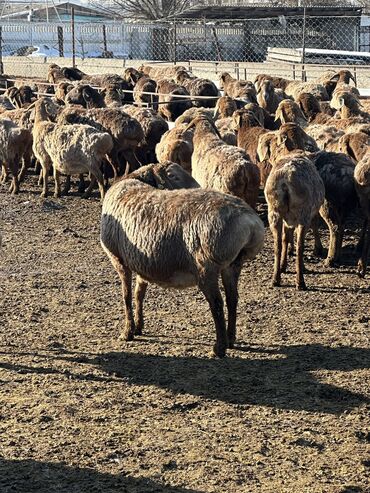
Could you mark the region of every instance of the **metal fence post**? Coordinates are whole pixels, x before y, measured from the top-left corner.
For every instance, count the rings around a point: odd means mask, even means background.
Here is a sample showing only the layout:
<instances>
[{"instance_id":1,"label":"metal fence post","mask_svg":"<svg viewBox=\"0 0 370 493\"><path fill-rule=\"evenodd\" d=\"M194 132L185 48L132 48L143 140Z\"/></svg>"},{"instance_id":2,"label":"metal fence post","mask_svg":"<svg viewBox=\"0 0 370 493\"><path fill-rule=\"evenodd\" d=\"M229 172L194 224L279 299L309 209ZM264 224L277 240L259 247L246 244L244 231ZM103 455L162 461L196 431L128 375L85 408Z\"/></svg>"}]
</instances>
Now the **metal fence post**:
<instances>
[{"instance_id":1,"label":"metal fence post","mask_svg":"<svg viewBox=\"0 0 370 493\"><path fill-rule=\"evenodd\" d=\"M104 23L102 27L103 39L103 48L104 52L107 52L107 39L106 30L106 26Z\"/></svg>"},{"instance_id":2,"label":"metal fence post","mask_svg":"<svg viewBox=\"0 0 370 493\"><path fill-rule=\"evenodd\" d=\"M0 26L0 75L3 75L4 71L3 64L2 51L3 53L3 45L2 30L2 26Z\"/></svg>"},{"instance_id":3,"label":"metal fence post","mask_svg":"<svg viewBox=\"0 0 370 493\"><path fill-rule=\"evenodd\" d=\"M63 28L62 26L58 26L57 29L58 41L58 45L59 57L64 57L64 41Z\"/></svg>"},{"instance_id":4,"label":"metal fence post","mask_svg":"<svg viewBox=\"0 0 370 493\"><path fill-rule=\"evenodd\" d=\"M305 54L306 48L306 7L304 7L303 10L303 24L302 43L302 79L304 82L304 72L305 58L306 52Z\"/></svg>"},{"instance_id":5,"label":"metal fence post","mask_svg":"<svg viewBox=\"0 0 370 493\"><path fill-rule=\"evenodd\" d=\"M72 65L74 69L76 65L75 62L76 51L75 48L75 12L74 7L71 7L71 25L72 45Z\"/></svg>"}]
</instances>

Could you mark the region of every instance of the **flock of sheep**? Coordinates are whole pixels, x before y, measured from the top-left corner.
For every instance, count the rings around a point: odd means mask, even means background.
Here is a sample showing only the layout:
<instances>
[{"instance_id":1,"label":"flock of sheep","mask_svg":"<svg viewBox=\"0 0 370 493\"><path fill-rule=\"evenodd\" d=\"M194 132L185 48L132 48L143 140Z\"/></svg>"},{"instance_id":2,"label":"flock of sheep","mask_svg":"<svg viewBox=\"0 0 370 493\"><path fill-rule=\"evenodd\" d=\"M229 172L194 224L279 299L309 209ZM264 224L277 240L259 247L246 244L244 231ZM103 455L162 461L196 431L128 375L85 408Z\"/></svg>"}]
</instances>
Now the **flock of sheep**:
<instances>
[{"instance_id":1,"label":"flock of sheep","mask_svg":"<svg viewBox=\"0 0 370 493\"><path fill-rule=\"evenodd\" d=\"M346 217L362 208L364 223L359 244L358 275L365 276L370 240L370 117L348 71L329 72L313 82L299 82L262 74L257 76L254 82L237 80L227 73L220 76L220 91L212 81L196 77L181 66L162 68L147 66L126 69L123 75L90 76L77 69L50 65L47 80L17 81L0 97L0 155L3 183L12 175L10 192L16 194L29 167L39 171L43 197L47 197L49 174L53 171L56 198L69 192L72 175L79 175L79 191L88 198L97 182L102 200L101 245L121 278L126 319L123 337L129 341L143 330L143 305L147 284L151 282L167 287L183 288L197 285L208 301L216 327L215 355L222 357L234 344L236 335L237 285L243 263L257 255L263 247L264 225L255 211L262 187L268 207L268 220L274 239L275 255L273 285L278 286L287 267L288 251L296 246L296 288L305 290L303 255L306 231L312 227L315 243L314 254L321 256L323 251L319 230L321 217L329 227L330 237L325 265L334 266L340 259ZM226 326L219 280L220 275L224 286L228 316ZM136 286L132 295L132 273L136 273ZM90 175L90 184L86 190L84 177ZM63 190L60 175L66 175ZM132 307L133 296L135 301L135 314ZM114 179L107 192L108 182Z\"/></svg>"}]
</instances>

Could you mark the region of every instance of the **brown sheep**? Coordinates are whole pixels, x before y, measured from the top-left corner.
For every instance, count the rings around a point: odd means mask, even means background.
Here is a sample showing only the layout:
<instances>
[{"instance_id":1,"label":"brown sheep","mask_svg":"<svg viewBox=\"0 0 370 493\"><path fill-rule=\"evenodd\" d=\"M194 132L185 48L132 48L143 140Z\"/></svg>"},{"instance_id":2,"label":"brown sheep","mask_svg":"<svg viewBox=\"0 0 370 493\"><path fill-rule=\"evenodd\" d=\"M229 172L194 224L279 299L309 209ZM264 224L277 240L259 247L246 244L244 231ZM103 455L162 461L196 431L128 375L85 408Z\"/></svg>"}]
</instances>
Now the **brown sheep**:
<instances>
[{"instance_id":1,"label":"brown sheep","mask_svg":"<svg viewBox=\"0 0 370 493\"><path fill-rule=\"evenodd\" d=\"M169 189L169 190L185 188L187 189L192 188L200 188L199 184L191 176L182 166L174 162L167 160L160 163L146 165L133 172L123 179L136 179L153 187L159 189Z\"/></svg>"},{"instance_id":2,"label":"brown sheep","mask_svg":"<svg viewBox=\"0 0 370 493\"><path fill-rule=\"evenodd\" d=\"M280 102L287 98L282 91L277 90L276 91L271 80L264 80L260 85L257 91L257 101L260 106L265 109L268 113L273 114L275 113L278 107Z\"/></svg>"},{"instance_id":3,"label":"brown sheep","mask_svg":"<svg viewBox=\"0 0 370 493\"><path fill-rule=\"evenodd\" d=\"M187 126L187 130L194 129L193 144L194 149L192 157L192 175L201 186L207 188L212 188L241 198L254 208L256 207L260 180L258 167L252 163L244 150L224 143L218 131L213 122L206 118L202 117L197 117Z\"/></svg>"},{"instance_id":4,"label":"brown sheep","mask_svg":"<svg viewBox=\"0 0 370 493\"><path fill-rule=\"evenodd\" d=\"M296 259L296 288L300 290L307 290L304 278L304 265L303 256L305 235L313 220L317 215L324 201L324 186L319 174L311 161L303 156L298 156L292 155L281 159L274 165L266 182L265 195L268 206L268 213L269 223L274 239L274 246L275 256L274 263L273 286L281 286L281 273L286 271L287 263L288 244L293 231L296 230L297 234Z\"/></svg>"},{"instance_id":5,"label":"brown sheep","mask_svg":"<svg viewBox=\"0 0 370 493\"><path fill-rule=\"evenodd\" d=\"M148 65L141 65L138 69L139 72L141 72L157 81L158 79L167 78L171 78L176 76L177 72L182 71L186 71L186 67L180 65L164 67L155 67Z\"/></svg>"},{"instance_id":6,"label":"brown sheep","mask_svg":"<svg viewBox=\"0 0 370 493\"><path fill-rule=\"evenodd\" d=\"M247 110L237 110L233 116L233 120L234 128L237 132L237 146L245 150L253 163L258 165L259 161L257 151L259 139L260 136L268 132L269 131L262 127L261 122L257 120L256 116L251 112Z\"/></svg>"},{"instance_id":7,"label":"brown sheep","mask_svg":"<svg viewBox=\"0 0 370 493\"><path fill-rule=\"evenodd\" d=\"M101 108L105 107L104 97L94 88L87 84L80 84L72 88L66 95L64 100L67 105L80 105L85 108L89 109L96 108Z\"/></svg>"},{"instance_id":8,"label":"brown sheep","mask_svg":"<svg viewBox=\"0 0 370 493\"><path fill-rule=\"evenodd\" d=\"M140 124L144 133L144 137L138 145L135 155L141 163L143 165L156 162L156 158L155 149L163 134L169 129L168 124L164 119L153 110L148 108L141 108L130 105L124 105L122 110L137 120Z\"/></svg>"},{"instance_id":9,"label":"brown sheep","mask_svg":"<svg viewBox=\"0 0 370 493\"><path fill-rule=\"evenodd\" d=\"M161 162L171 161L177 163L183 167L187 172L191 173L191 158L193 151L193 135L191 131L186 129L186 125L178 125L168 131L162 135L161 140L156 146L156 153L158 161Z\"/></svg>"},{"instance_id":10,"label":"brown sheep","mask_svg":"<svg viewBox=\"0 0 370 493\"><path fill-rule=\"evenodd\" d=\"M280 120L281 124L288 123L290 122L299 124L302 128L306 127L308 123L302 111L299 106L296 102L289 99L285 99L280 102L277 109L275 113L275 120Z\"/></svg>"},{"instance_id":11,"label":"brown sheep","mask_svg":"<svg viewBox=\"0 0 370 493\"><path fill-rule=\"evenodd\" d=\"M191 75L186 71L177 71L175 78L176 82L180 84L187 89L190 95L195 97L204 96L210 97L213 99L197 99L193 98L193 105L199 107L211 108L215 107L217 99L220 95L220 93L215 84L210 80L202 78L195 77Z\"/></svg>"},{"instance_id":12,"label":"brown sheep","mask_svg":"<svg viewBox=\"0 0 370 493\"><path fill-rule=\"evenodd\" d=\"M228 96L222 96L217 100L214 112L214 119L217 120L218 118L222 118L231 117L233 114L237 109L237 105L234 99Z\"/></svg>"},{"instance_id":13,"label":"brown sheep","mask_svg":"<svg viewBox=\"0 0 370 493\"><path fill-rule=\"evenodd\" d=\"M67 107L58 118L58 123L63 124L80 124L89 125L100 131L107 132L113 140L113 145L106 157L113 168L115 178L122 170L121 161L120 159L122 155L127 162L126 169L126 173L130 167L131 171L141 166L135 155L137 147L144 137L143 129L138 121L120 109L114 108L95 108L90 110L74 107Z\"/></svg>"},{"instance_id":14,"label":"brown sheep","mask_svg":"<svg viewBox=\"0 0 370 493\"><path fill-rule=\"evenodd\" d=\"M240 99L248 103L256 103L257 101L256 97L257 97L256 89L251 81L238 80L233 78L229 73L225 72L220 75L220 89L224 90L224 95L231 97L235 99Z\"/></svg>"},{"instance_id":15,"label":"brown sheep","mask_svg":"<svg viewBox=\"0 0 370 493\"><path fill-rule=\"evenodd\" d=\"M168 121L173 122L189 108L192 106L189 92L183 87L168 79L161 79L157 81L157 92L159 96L158 100L159 104L159 114ZM176 97L181 96L183 97Z\"/></svg>"},{"instance_id":16,"label":"brown sheep","mask_svg":"<svg viewBox=\"0 0 370 493\"><path fill-rule=\"evenodd\" d=\"M126 179L115 182L108 192L103 204L101 224L101 245L121 279L126 320L122 336L126 340L132 340L136 334L141 334L143 329L143 303L148 283L155 283L161 286L181 289L197 285L208 301L216 328L216 342L213 353L219 357L225 356L227 347L232 348L235 342L238 292L237 285L243 263L257 255L263 246L264 228L262 222L254 211L240 199L211 190L194 189L188 190L159 190L135 179ZM228 313L228 324L226 329L222 297L218 284L220 273L225 290ZM132 272L136 273L135 300L136 304L135 317L132 306Z\"/></svg>"}]
</instances>

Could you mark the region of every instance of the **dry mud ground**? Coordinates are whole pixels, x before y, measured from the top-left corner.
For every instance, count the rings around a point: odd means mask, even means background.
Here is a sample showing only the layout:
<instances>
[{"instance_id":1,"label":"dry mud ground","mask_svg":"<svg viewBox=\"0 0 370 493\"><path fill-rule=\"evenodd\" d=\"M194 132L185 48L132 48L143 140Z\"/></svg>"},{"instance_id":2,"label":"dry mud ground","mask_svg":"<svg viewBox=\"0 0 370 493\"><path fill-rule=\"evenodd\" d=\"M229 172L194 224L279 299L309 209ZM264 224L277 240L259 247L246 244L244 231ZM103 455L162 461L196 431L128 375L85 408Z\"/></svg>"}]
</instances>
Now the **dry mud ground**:
<instances>
[{"instance_id":1,"label":"dry mud ground","mask_svg":"<svg viewBox=\"0 0 370 493\"><path fill-rule=\"evenodd\" d=\"M146 300L146 334L129 344L117 341L122 320L121 295L118 278L99 245L100 204L96 197L88 201L75 197L41 200L32 175L18 197L10 197L3 185L0 190L0 223L5 239L0 255L0 493L106 493L117 492L140 493L338 492L369 492L369 409L369 335L370 299L369 278L362 280L355 275L355 259L351 247L358 234L353 229L347 232L345 264L336 270L323 268L322 261L311 257L312 243L309 237L306 258L308 292L295 292L292 272L284 276L284 288L270 288L273 253L270 233L263 252L254 262L244 267L240 288L237 348L221 361L209 356L215 335L207 304L196 289L179 292L150 287Z\"/></svg>"}]
</instances>

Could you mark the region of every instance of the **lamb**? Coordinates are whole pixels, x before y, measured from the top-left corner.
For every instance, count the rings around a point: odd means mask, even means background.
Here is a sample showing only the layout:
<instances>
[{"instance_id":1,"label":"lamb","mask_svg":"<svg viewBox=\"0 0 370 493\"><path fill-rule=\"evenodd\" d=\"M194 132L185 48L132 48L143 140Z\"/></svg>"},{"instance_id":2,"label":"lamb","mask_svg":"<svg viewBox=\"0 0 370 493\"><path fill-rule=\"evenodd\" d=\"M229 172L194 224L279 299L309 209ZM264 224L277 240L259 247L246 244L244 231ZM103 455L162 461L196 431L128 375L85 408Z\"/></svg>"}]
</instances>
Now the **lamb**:
<instances>
[{"instance_id":1,"label":"lamb","mask_svg":"<svg viewBox=\"0 0 370 493\"><path fill-rule=\"evenodd\" d=\"M143 129L138 121L120 109L114 108L98 108L87 110L82 108L68 107L60 114L57 121L61 124L86 124L91 126L102 132L108 132L113 140L113 146L108 153L107 158L112 167L114 173L114 177L117 177L121 170L121 164L120 157L123 155L128 164L127 171L130 166L132 171L141 165L135 155L137 147L144 137Z\"/></svg>"},{"instance_id":2,"label":"lamb","mask_svg":"<svg viewBox=\"0 0 370 493\"><path fill-rule=\"evenodd\" d=\"M271 114L275 113L278 107L280 102L287 98L286 97L283 92L275 89L272 82L269 80L264 80L260 85L257 94L257 101L259 105Z\"/></svg>"},{"instance_id":3,"label":"lamb","mask_svg":"<svg viewBox=\"0 0 370 493\"><path fill-rule=\"evenodd\" d=\"M168 129L168 123L152 109L139 108L132 105L126 105L121 109L139 122L142 128L144 135L135 152L135 155L142 165L156 162L156 157L155 150L156 146L160 141L162 136Z\"/></svg>"},{"instance_id":4,"label":"lamb","mask_svg":"<svg viewBox=\"0 0 370 493\"><path fill-rule=\"evenodd\" d=\"M135 179L124 179L114 183L107 193L103 205L101 224L101 245L121 279L126 320L122 335L125 340L131 340L143 331L143 302L148 283L180 289L197 285L208 301L216 328L216 342L213 353L219 357L225 356L227 347L232 348L236 340L237 285L243 263L254 258L262 250L264 234L263 223L252 209L240 199L211 190L159 190ZM226 328L222 298L218 283L220 273L225 290L228 313L228 323ZM135 317L132 306L132 272L137 273L135 291Z\"/></svg>"},{"instance_id":5,"label":"lamb","mask_svg":"<svg viewBox=\"0 0 370 493\"><path fill-rule=\"evenodd\" d=\"M248 103L256 103L257 101L256 97L257 95L254 85L251 81L245 81L234 79L229 73L225 72L220 75L220 89L224 90L224 95L231 97L235 99L240 99Z\"/></svg>"},{"instance_id":6,"label":"lamb","mask_svg":"<svg viewBox=\"0 0 370 493\"><path fill-rule=\"evenodd\" d=\"M356 190L365 218L362 231L361 239L358 247L361 249L361 255L358 264L358 275L361 277L365 277L367 267L370 244L370 153L368 152L358 163L355 168L354 177Z\"/></svg>"},{"instance_id":7,"label":"lamb","mask_svg":"<svg viewBox=\"0 0 370 493\"><path fill-rule=\"evenodd\" d=\"M192 175L201 186L205 188L212 188L241 198L247 202L251 207L255 208L257 202L260 178L258 167L251 162L245 151L239 148L225 144L221 139L220 135L213 122L206 118L202 117L197 117L187 126L187 130L194 128L193 144L194 150L192 157Z\"/></svg>"},{"instance_id":8,"label":"lamb","mask_svg":"<svg viewBox=\"0 0 370 493\"><path fill-rule=\"evenodd\" d=\"M265 195L268 206L268 213L269 223L274 239L275 258L274 263L273 286L281 286L281 273L286 271L288 245L294 229L297 234L296 257L296 289L301 290L307 290L304 278L304 265L303 256L305 235L313 220L317 215L324 201L324 185L317 170L311 161L305 157L293 155L278 161L273 167L265 185Z\"/></svg>"},{"instance_id":9,"label":"lamb","mask_svg":"<svg viewBox=\"0 0 370 493\"><path fill-rule=\"evenodd\" d=\"M70 175L84 173L91 173L98 182L102 201L105 195L103 176L100 167L105 155L110 153L113 147L113 142L111 137L108 133L99 131L88 125L60 125L48 121L48 115L44 99L40 99L35 103L35 122L33 136L33 152L41 165L43 173L43 188L42 197L46 197L48 193L48 180L49 170L53 165L55 184L55 197L61 196L60 173ZM95 183L93 178L84 196L89 196Z\"/></svg>"},{"instance_id":10,"label":"lamb","mask_svg":"<svg viewBox=\"0 0 370 493\"><path fill-rule=\"evenodd\" d=\"M3 168L2 182L4 182L7 177L9 171L11 171L13 178L9 191L13 194L17 194L19 191L19 181L24 177L18 174L21 160L24 159L24 170L28 167L30 160L32 144L32 135L27 129L21 128L10 120L2 119L0 122L0 162Z\"/></svg>"},{"instance_id":11,"label":"lamb","mask_svg":"<svg viewBox=\"0 0 370 493\"><path fill-rule=\"evenodd\" d=\"M168 121L173 122L189 108L192 106L189 92L183 87L168 79L161 79L157 81L157 92L159 96L158 100L159 104L159 114ZM176 97L178 96L186 96L184 97Z\"/></svg>"},{"instance_id":12,"label":"lamb","mask_svg":"<svg viewBox=\"0 0 370 493\"><path fill-rule=\"evenodd\" d=\"M211 108L215 107L217 99L220 95L219 91L215 84L211 81L207 79L200 78L192 76L186 71L177 71L175 78L176 82L180 84L187 89L190 95L195 97L202 96L212 97L212 99L194 99L193 102L194 106L200 107Z\"/></svg>"},{"instance_id":13,"label":"lamb","mask_svg":"<svg viewBox=\"0 0 370 493\"><path fill-rule=\"evenodd\" d=\"M162 163L166 161L171 161L177 163L183 167L187 172L191 173L191 158L193 151L193 135L191 131L186 129L186 125L179 125L169 130L164 134L163 134L160 142L156 146L156 154L159 162Z\"/></svg>"}]
</instances>

